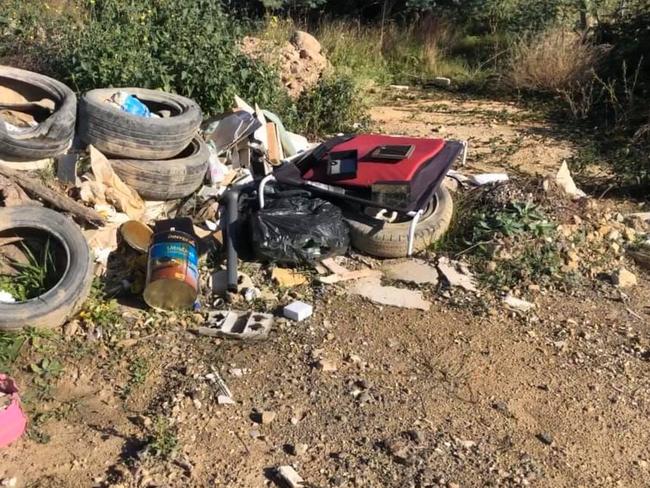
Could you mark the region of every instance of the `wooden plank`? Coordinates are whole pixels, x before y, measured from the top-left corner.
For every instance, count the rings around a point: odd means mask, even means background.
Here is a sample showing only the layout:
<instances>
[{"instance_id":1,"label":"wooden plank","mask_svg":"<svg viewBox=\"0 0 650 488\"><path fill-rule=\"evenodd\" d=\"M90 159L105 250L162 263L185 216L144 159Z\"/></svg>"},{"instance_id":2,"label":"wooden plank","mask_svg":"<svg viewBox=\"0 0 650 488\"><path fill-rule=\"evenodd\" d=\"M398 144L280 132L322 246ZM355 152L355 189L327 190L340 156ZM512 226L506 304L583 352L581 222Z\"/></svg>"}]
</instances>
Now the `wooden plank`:
<instances>
[{"instance_id":1,"label":"wooden plank","mask_svg":"<svg viewBox=\"0 0 650 488\"><path fill-rule=\"evenodd\" d=\"M18 171L0 165L0 174L10 179L20 186L26 192L34 197L38 197L53 206L59 209L70 213L80 219L94 226L100 226L104 225L104 220L102 216L92 208L85 207L66 195L49 188L39 181L35 179L22 174Z\"/></svg>"}]
</instances>

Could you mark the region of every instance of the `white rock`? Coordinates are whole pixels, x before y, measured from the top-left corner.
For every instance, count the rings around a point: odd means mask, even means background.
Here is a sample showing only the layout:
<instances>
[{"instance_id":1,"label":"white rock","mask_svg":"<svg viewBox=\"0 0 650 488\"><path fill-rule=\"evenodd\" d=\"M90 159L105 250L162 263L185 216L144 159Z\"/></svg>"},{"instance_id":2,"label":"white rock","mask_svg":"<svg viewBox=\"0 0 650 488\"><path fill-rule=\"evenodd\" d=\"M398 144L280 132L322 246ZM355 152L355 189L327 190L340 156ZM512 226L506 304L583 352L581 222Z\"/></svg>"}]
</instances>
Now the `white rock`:
<instances>
[{"instance_id":1,"label":"white rock","mask_svg":"<svg viewBox=\"0 0 650 488\"><path fill-rule=\"evenodd\" d=\"M522 312L527 312L535 308L535 304L518 298L512 295L513 294L508 294L503 300L507 307L515 311Z\"/></svg>"},{"instance_id":2,"label":"white rock","mask_svg":"<svg viewBox=\"0 0 650 488\"><path fill-rule=\"evenodd\" d=\"M276 469L277 476L281 478L286 484L290 488L304 488L304 481L302 477L297 473L293 467L289 466L281 466Z\"/></svg>"},{"instance_id":3,"label":"white rock","mask_svg":"<svg viewBox=\"0 0 650 488\"><path fill-rule=\"evenodd\" d=\"M632 287L632 286L636 285L638 281L636 276L625 268L621 268L615 272L612 276L612 281L614 285L620 288Z\"/></svg>"}]
</instances>

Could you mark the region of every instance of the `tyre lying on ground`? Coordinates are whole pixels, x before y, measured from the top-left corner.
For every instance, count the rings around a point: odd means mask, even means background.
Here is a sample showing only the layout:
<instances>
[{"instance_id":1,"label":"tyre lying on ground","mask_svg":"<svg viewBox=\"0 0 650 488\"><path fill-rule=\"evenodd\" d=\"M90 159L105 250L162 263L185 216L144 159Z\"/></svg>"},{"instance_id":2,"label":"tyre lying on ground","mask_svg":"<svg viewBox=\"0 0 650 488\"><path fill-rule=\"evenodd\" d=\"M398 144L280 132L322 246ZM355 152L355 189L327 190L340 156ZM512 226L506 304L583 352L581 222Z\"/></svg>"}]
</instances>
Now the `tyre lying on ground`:
<instances>
[{"instance_id":1,"label":"tyre lying on ground","mask_svg":"<svg viewBox=\"0 0 650 488\"><path fill-rule=\"evenodd\" d=\"M192 141L202 121L202 114L198 105L193 101L184 97L159 91L139 88L112 88L91 90L81 97L79 112L79 133L83 142L93 145L105 155L126 158L149 160L156 160L172 158L182 152ZM107 101L118 91L128 92L147 106L153 114L165 112L166 117L146 118L120 110Z\"/></svg>"},{"instance_id":2,"label":"tyre lying on ground","mask_svg":"<svg viewBox=\"0 0 650 488\"><path fill-rule=\"evenodd\" d=\"M200 187L204 179L208 165L209 152L205 143L199 137L195 137L183 151L175 157L170 159L154 160L123 159L121 158L109 159L110 164L118 176L144 199L151 200L168 200L182 198L191 194Z\"/></svg>"},{"instance_id":3,"label":"tyre lying on ground","mask_svg":"<svg viewBox=\"0 0 650 488\"><path fill-rule=\"evenodd\" d=\"M29 256L27 263L14 265L14 272L27 273L26 266L43 270L43 282L48 284L37 295L17 298L14 303L0 302L0 331L16 331L28 327L39 327L50 328L60 326L78 310L88 296L93 280L92 254L80 229L71 219L50 209L31 206L0 208L0 237L6 242L14 242L13 246L18 255ZM9 282L14 286L21 282L20 275L14 274ZM11 263L18 261L14 258L7 260ZM33 286L33 279L28 283Z\"/></svg>"},{"instance_id":4,"label":"tyre lying on ground","mask_svg":"<svg viewBox=\"0 0 650 488\"><path fill-rule=\"evenodd\" d=\"M408 239L410 220L406 219L396 222L391 222L372 217L366 213L356 212L346 212L346 220L350 227L350 234L353 247L372 256L388 258L406 257L408 252ZM453 213L453 203L451 195L446 187L440 186L421 217L415 231L415 238L413 248L414 252L422 251L441 238L450 226Z\"/></svg>"},{"instance_id":5,"label":"tyre lying on ground","mask_svg":"<svg viewBox=\"0 0 650 488\"><path fill-rule=\"evenodd\" d=\"M77 100L72 90L62 83L49 77L25 70L0 65L0 159L19 162L32 161L55 157L64 153L71 144L75 129L77 106Z\"/></svg>"}]
</instances>

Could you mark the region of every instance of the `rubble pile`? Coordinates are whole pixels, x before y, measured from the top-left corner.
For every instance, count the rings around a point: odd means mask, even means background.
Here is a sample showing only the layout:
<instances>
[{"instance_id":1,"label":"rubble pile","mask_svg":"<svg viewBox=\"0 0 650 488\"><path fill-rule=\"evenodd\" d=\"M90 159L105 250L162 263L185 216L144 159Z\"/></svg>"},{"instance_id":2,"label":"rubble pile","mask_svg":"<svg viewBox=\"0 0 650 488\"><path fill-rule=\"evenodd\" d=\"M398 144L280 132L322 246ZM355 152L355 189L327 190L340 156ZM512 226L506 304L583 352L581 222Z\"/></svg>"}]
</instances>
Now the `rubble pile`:
<instances>
[{"instance_id":1,"label":"rubble pile","mask_svg":"<svg viewBox=\"0 0 650 488\"><path fill-rule=\"evenodd\" d=\"M274 42L248 36L243 38L240 47L243 53L254 59L259 59L272 66L277 66L280 72L281 80L292 98L297 98L304 91L316 85L322 76L329 67L329 63L318 40L311 35L303 31L296 31L290 41L279 46Z\"/></svg>"}]
</instances>

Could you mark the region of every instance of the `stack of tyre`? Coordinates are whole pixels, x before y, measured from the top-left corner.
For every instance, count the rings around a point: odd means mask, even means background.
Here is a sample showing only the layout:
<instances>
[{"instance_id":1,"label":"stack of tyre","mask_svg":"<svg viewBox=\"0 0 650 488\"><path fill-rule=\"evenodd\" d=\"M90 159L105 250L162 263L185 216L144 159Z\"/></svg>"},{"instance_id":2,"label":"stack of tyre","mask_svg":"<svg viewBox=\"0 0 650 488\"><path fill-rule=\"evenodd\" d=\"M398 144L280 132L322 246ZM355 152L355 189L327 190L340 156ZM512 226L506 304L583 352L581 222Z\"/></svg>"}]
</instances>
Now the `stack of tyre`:
<instances>
[{"instance_id":1,"label":"stack of tyre","mask_svg":"<svg viewBox=\"0 0 650 488\"><path fill-rule=\"evenodd\" d=\"M138 192L143 199L160 201L182 198L191 194L202 185L208 166L209 151L198 133L203 115L198 105L188 98L163 92L138 88L113 88L88 91L80 100L78 132L83 142L91 144L107 156L115 172L124 182ZM107 101L118 91L127 92L140 100L158 117L146 118L123 111Z\"/></svg>"}]
</instances>

